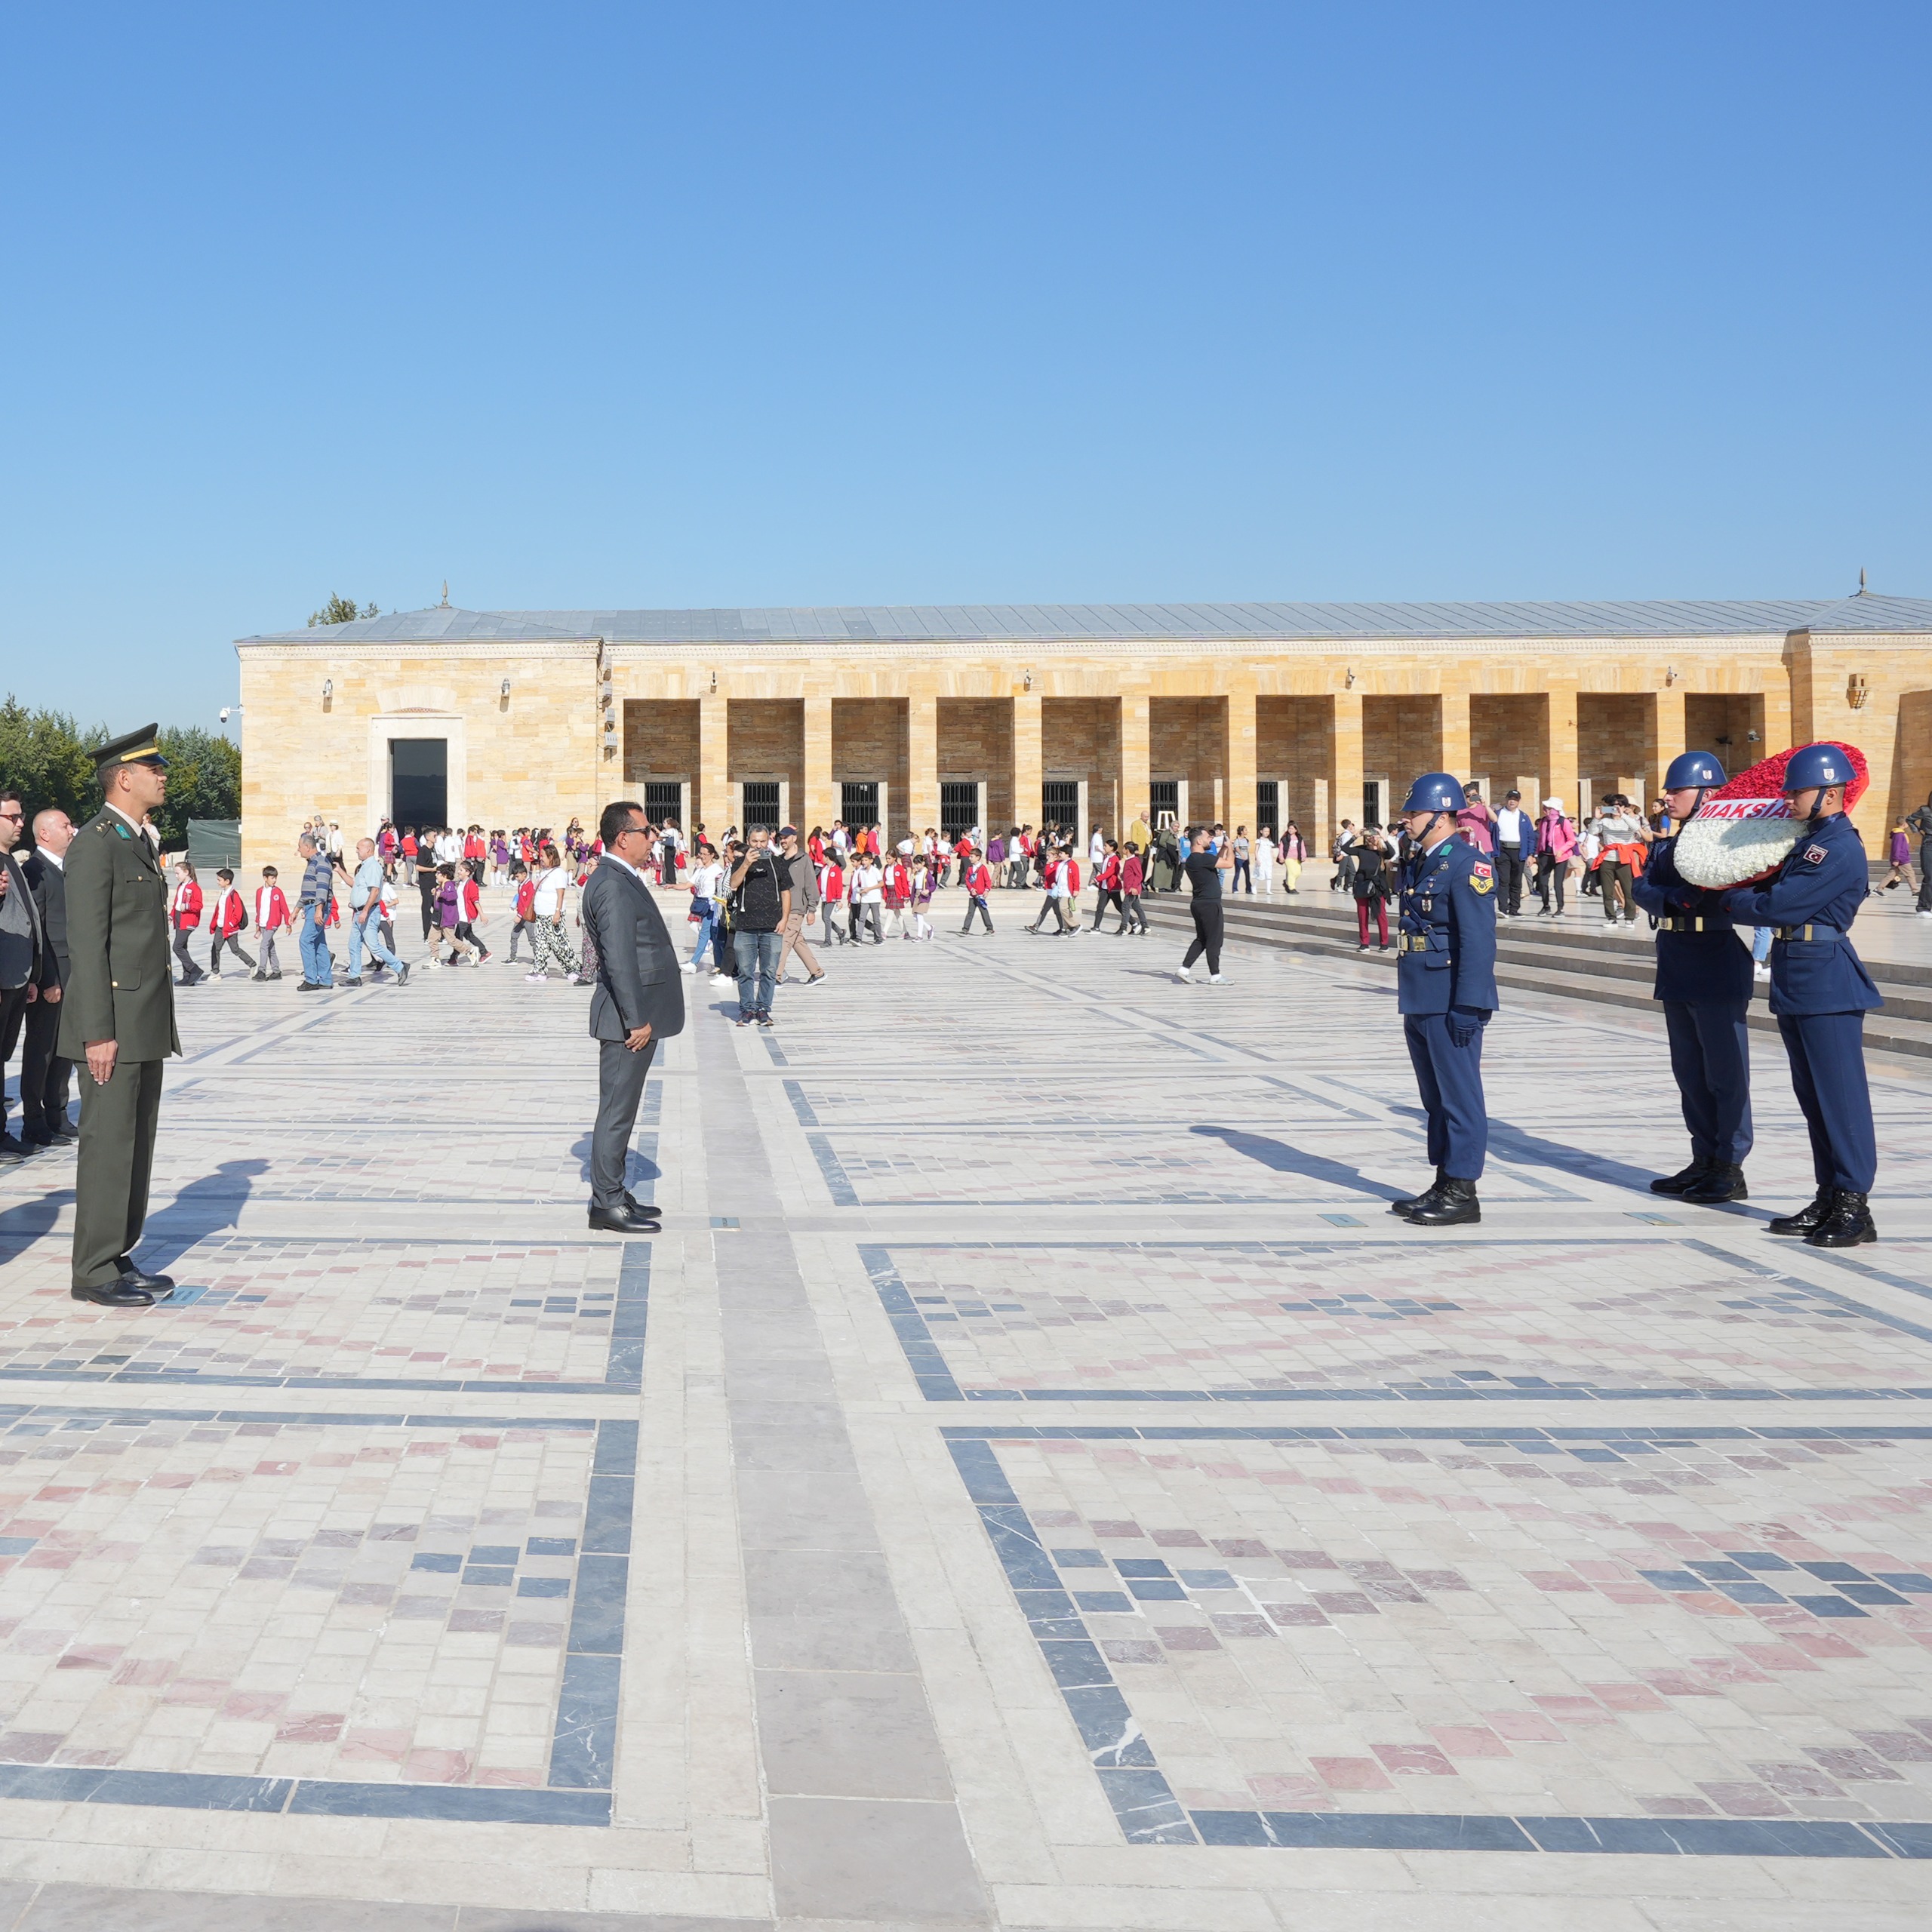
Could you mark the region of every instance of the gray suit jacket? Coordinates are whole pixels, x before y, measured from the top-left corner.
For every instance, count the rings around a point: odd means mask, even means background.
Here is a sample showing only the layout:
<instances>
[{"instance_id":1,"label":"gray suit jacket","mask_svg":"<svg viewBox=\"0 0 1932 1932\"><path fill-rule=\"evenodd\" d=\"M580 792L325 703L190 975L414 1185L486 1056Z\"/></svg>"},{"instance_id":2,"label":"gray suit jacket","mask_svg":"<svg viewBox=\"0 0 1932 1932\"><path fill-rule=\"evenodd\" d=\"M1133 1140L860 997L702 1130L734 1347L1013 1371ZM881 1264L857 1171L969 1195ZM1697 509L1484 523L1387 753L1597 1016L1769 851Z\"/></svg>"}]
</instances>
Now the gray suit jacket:
<instances>
[{"instance_id":1,"label":"gray suit jacket","mask_svg":"<svg viewBox=\"0 0 1932 1932\"><path fill-rule=\"evenodd\" d=\"M598 864L583 891L582 918L597 948L598 974L589 1013L589 1033L601 1041L623 1041L631 1029L647 1023L652 1027L654 1043L681 1032L685 1022L680 959L661 914L646 888L622 865L608 859Z\"/></svg>"}]
</instances>

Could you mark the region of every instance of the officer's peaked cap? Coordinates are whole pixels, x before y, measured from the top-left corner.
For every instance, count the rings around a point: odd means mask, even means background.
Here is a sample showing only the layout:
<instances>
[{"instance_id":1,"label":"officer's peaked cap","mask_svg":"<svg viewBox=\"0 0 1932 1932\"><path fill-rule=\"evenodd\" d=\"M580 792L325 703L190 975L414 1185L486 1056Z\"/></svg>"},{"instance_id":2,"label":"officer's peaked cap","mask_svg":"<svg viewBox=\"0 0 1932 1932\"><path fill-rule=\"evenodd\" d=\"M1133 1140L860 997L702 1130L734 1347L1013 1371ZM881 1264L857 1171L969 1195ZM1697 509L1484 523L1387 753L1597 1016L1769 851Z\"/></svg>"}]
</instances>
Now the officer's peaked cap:
<instances>
[{"instance_id":1,"label":"officer's peaked cap","mask_svg":"<svg viewBox=\"0 0 1932 1932\"><path fill-rule=\"evenodd\" d=\"M104 778L108 771L117 765L141 763L165 771L168 766L158 746L158 724L150 724L102 745L90 754L99 774Z\"/></svg>"},{"instance_id":2,"label":"officer's peaked cap","mask_svg":"<svg viewBox=\"0 0 1932 1932\"><path fill-rule=\"evenodd\" d=\"M1463 786L1451 774L1444 771L1423 774L1414 780L1400 811L1404 814L1426 811L1454 813L1462 811L1466 803Z\"/></svg>"},{"instance_id":3,"label":"officer's peaked cap","mask_svg":"<svg viewBox=\"0 0 1932 1932\"><path fill-rule=\"evenodd\" d=\"M1787 764L1782 789L1785 796L1808 789L1851 784L1857 778L1850 759L1841 746L1831 743L1817 743L1801 747L1792 754Z\"/></svg>"},{"instance_id":4,"label":"officer's peaked cap","mask_svg":"<svg viewBox=\"0 0 1932 1932\"><path fill-rule=\"evenodd\" d=\"M1721 786L1726 783L1726 773L1717 756L1705 751L1687 751L1674 759L1666 770L1663 789L1666 791L1694 787L1706 788Z\"/></svg>"}]
</instances>

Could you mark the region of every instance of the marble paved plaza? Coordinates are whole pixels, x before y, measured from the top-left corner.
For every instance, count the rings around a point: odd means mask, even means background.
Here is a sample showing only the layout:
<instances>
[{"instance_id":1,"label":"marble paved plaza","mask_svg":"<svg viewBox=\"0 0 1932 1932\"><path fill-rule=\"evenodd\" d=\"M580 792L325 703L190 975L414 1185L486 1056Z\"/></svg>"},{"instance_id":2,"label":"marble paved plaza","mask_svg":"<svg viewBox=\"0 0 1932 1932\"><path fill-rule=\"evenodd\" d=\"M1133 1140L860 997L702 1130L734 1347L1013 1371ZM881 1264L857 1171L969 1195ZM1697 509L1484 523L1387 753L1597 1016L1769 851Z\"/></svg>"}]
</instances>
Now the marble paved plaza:
<instances>
[{"instance_id":1,"label":"marble paved plaza","mask_svg":"<svg viewBox=\"0 0 1932 1932\"><path fill-rule=\"evenodd\" d=\"M999 894L997 937L961 940L946 894L934 943L832 952L822 986L782 992L774 1031L738 1031L706 981L648 1087L632 1186L666 1209L654 1240L590 1234L583 1211L595 1070L582 992L493 964L318 999L233 980L183 994L145 1260L183 1285L152 1312L83 1310L66 1297L72 1154L0 1173L0 1932L590 1932L909 1927L1544 1928L1576 1932L1920 1932L1932 1886L1932 1066L1876 1066L1881 1245L1832 1256L1767 1237L1768 1214L1809 1197L1809 1160L1775 1040L1755 1036L1759 1137L1748 1208L1699 1212L1645 1191L1684 1157L1659 1025L1650 1016L1515 995L1487 1038L1494 1136L1481 1226L1429 1235L1389 1218L1386 1200L1426 1176L1415 1097L1386 970L1236 948L1224 988L1174 983L1175 940L1026 937L1032 897Z\"/></svg>"}]
</instances>

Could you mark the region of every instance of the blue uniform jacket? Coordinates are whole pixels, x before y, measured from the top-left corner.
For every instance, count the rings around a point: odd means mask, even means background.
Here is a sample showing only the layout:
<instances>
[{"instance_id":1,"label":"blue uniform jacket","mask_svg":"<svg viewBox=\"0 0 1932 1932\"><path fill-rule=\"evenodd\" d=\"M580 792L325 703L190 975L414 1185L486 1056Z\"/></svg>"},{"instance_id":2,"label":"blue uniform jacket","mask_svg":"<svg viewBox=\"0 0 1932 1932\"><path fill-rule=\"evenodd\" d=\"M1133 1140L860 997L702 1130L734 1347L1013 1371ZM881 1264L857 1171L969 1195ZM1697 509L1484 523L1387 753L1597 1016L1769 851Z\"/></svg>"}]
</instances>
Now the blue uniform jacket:
<instances>
[{"instance_id":1,"label":"blue uniform jacket","mask_svg":"<svg viewBox=\"0 0 1932 1932\"><path fill-rule=\"evenodd\" d=\"M1635 881L1633 895L1638 906L1657 918L1702 919L1703 929L1683 931L1659 930L1656 936L1657 970L1654 996L1660 1001L1687 1004L1747 1004L1753 985L1751 952L1736 934L1734 920L1720 894L1684 881L1675 866L1675 835L1651 844L1643 875Z\"/></svg>"},{"instance_id":2,"label":"blue uniform jacket","mask_svg":"<svg viewBox=\"0 0 1932 1932\"><path fill-rule=\"evenodd\" d=\"M1804 829L1792 853L1765 884L1730 888L1721 897L1734 918L1757 925L1814 928L1813 940L1773 940L1770 1009L1774 1014L1810 1015L1874 1010L1882 1004L1881 997L1849 940L1849 928L1869 892L1869 872L1866 851L1849 817L1838 813Z\"/></svg>"},{"instance_id":3,"label":"blue uniform jacket","mask_svg":"<svg viewBox=\"0 0 1932 1932\"><path fill-rule=\"evenodd\" d=\"M1403 869L1399 921L1402 947L1398 964L1399 1011L1405 1014L1438 1014L1457 1008L1491 1011L1500 1006L1495 980L1496 911L1493 862L1456 835L1429 852L1413 852Z\"/></svg>"}]
</instances>

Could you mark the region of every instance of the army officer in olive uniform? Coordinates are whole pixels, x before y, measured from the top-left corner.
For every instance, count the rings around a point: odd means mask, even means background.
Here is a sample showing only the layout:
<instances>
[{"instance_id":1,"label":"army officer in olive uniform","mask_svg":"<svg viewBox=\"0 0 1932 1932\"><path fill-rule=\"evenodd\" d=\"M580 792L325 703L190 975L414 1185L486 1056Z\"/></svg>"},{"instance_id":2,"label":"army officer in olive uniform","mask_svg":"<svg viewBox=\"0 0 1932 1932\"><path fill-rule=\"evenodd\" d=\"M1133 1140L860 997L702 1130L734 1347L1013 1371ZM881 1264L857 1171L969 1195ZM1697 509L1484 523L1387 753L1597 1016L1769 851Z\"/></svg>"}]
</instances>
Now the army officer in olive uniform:
<instances>
[{"instance_id":1,"label":"army officer in olive uniform","mask_svg":"<svg viewBox=\"0 0 1932 1932\"><path fill-rule=\"evenodd\" d=\"M65 857L70 971L63 997L59 1053L83 1066L71 1293L76 1300L118 1307L145 1306L172 1292L171 1279L143 1272L132 1258L144 1225L165 1057L180 1053L173 1006L165 880L143 821L165 797L168 770L152 725L104 746L94 755L106 805L75 837Z\"/></svg>"}]
</instances>

